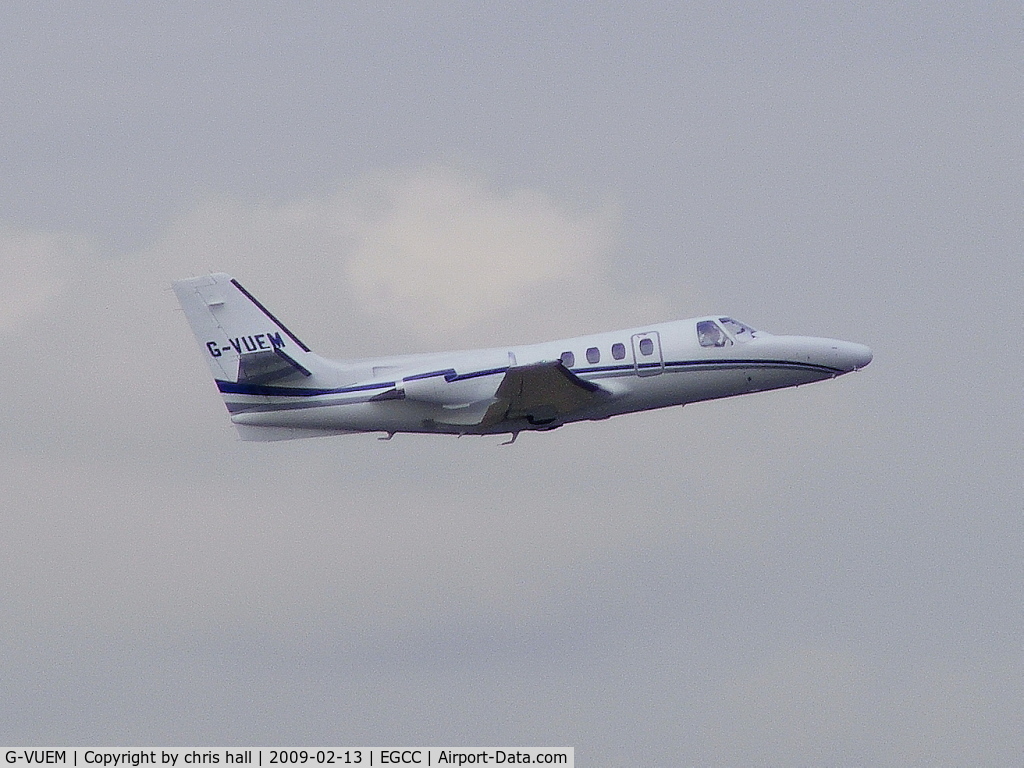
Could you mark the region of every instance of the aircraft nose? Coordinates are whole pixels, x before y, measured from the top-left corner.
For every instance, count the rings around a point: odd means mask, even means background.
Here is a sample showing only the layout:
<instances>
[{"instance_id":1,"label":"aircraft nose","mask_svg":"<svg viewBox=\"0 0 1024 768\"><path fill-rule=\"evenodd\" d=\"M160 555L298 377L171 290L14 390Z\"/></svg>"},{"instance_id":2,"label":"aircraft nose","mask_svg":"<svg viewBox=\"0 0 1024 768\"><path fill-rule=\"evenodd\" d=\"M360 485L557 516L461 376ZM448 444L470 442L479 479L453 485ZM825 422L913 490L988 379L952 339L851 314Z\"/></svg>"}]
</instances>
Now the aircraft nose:
<instances>
[{"instance_id":1,"label":"aircraft nose","mask_svg":"<svg viewBox=\"0 0 1024 768\"><path fill-rule=\"evenodd\" d=\"M873 360L873 351L866 345L848 342L838 342L833 344L837 356L838 367L845 372L858 370L868 365Z\"/></svg>"}]
</instances>

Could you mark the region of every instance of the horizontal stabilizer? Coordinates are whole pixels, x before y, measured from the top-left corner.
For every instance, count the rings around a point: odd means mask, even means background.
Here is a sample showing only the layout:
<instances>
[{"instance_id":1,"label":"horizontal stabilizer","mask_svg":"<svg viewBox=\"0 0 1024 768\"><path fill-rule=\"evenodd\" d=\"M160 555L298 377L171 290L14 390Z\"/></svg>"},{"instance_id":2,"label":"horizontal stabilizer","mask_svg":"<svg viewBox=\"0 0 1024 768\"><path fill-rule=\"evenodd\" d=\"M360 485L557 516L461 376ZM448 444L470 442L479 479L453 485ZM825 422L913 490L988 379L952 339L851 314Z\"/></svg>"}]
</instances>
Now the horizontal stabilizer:
<instances>
[{"instance_id":1,"label":"horizontal stabilizer","mask_svg":"<svg viewBox=\"0 0 1024 768\"><path fill-rule=\"evenodd\" d=\"M309 377L312 373L277 346L273 349L241 354L238 358L238 369L237 382L246 384L263 385L296 375Z\"/></svg>"},{"instance_id":2,"label":"horizontal stabilizer","mask_svg":"<svg viewBox=\"0 0 1024 768\"><path fill-rule=\"evenodd\" d=\"M235 427L241 441L252 442L269 442L349 434L354 434L352 430L328 429L315 429L263 426L255 426L235 423Z\"/></svg>"}]
</instances>

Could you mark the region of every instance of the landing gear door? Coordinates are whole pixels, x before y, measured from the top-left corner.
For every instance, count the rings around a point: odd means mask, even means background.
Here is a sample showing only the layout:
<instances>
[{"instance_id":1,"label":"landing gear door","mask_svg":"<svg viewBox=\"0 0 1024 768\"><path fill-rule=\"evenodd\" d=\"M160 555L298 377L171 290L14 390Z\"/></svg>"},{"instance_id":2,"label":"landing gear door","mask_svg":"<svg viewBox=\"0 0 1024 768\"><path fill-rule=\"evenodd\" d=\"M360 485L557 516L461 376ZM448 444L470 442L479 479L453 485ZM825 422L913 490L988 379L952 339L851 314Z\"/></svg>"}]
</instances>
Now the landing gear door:
<instances>
[{"instance_id":1,"label":"landing gear door","mask_svg":"<svg viewBox=\"0 0 1024 768\"><path fill-rule=\"evenodd\" d=\"M636 375L643 377L657 375L663 372L664 364L660 339L658 332L649 332L632 335L632 348Z\"/></svg>"}]
</instances>

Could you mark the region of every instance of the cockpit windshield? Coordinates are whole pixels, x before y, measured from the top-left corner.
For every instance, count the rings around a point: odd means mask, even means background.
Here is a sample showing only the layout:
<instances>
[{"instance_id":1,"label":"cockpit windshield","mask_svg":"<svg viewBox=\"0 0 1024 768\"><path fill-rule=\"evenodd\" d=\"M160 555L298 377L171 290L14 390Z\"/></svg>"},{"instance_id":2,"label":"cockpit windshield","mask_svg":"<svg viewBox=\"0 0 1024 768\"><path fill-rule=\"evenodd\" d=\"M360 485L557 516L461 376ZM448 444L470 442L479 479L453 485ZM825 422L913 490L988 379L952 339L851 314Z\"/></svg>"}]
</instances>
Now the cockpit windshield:
<instances>
[{"instance_id":1,"label":"cockpit windshield","mask_svg":"<svg viewBox=\"0 0 1024 768\"><path fill-rule=\"evenodd\" d=\"M701 347L722 347L732 344L732 342L717 323L711 320L699 321L696 328L699 342Z\"/></svg>"},{"instance_id":2,"label":"cockpit windshield","mask_svg":"<svg viewBox=\"0 0 1024 768\"><path fill-rule=\"evenodd\" d=\"M757 331L753 328L731 318L723 317L717 323L713 320L704 320L697 323L696 329L699 342L701 347L723 347L732 345L734 340L739 343L744 343L756 338Z\"/></svg>"},{"instance_id":3,"label":"cockpit windshield","mask_svg":"<svg viewBox=\"0 0 1024 768\"><path fill-rule=\"evenodd\" d=\"M754 339L758 333L754 328L728 317L724 317L719 320L724 327L738 342L742 343Z\"/></svg>"}]
</instances>

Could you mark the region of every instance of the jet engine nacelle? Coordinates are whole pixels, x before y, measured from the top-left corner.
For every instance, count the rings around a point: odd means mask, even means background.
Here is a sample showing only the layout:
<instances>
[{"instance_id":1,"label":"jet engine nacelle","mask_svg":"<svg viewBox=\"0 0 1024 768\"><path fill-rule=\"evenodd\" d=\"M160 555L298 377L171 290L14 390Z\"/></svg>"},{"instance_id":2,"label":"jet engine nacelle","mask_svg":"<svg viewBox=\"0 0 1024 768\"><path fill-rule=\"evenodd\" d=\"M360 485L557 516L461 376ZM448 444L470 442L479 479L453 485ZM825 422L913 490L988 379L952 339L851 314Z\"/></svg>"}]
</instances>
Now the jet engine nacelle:
<instances>
[{"instance_id":1,"label":"jet engine nacelle","mask_svg":"<svg viewBox=\"0 0 1024 768\"><path fill-rule=\"evenodd\" d=\"M444 373L438 373L426 376L403 379L402 385L407 399L451 407L463 406L492 396L498 377L475 377L461 380L455 372L450 370Z\"/></svg>"}]
</instances>

